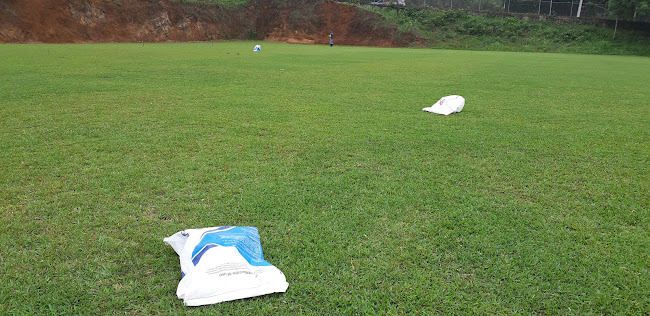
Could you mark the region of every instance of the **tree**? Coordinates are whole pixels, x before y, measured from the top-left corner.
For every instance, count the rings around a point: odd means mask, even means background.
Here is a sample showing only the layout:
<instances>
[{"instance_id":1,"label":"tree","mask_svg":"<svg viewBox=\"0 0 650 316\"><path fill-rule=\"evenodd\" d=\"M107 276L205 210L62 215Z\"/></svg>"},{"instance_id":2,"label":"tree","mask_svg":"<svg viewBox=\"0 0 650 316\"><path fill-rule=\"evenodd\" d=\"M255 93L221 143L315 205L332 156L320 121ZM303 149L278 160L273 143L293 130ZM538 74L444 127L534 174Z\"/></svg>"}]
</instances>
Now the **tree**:
<instances>
[{"instance_id":1,"label":"tree","mask_svg":"<svg viewBox=\"0 0 650 316\"><path fill-rule=\"evenodd\" d=\"M610 14L618 19L627 20L644 20L650 18L650 0L609 0L609 10Z\"/></svg>"}]
</instances>

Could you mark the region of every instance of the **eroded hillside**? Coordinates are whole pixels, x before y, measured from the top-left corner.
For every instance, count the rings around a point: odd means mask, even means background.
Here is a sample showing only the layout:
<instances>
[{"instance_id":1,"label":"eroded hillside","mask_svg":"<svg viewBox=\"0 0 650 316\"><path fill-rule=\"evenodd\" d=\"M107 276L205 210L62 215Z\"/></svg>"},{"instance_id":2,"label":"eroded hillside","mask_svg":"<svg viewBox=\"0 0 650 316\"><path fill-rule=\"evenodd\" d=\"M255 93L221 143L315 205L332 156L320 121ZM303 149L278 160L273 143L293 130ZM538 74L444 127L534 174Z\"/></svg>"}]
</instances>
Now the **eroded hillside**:
<instances>
[{"instance_id":1,"label":"eroded hillside","mask_svg":"<svg viewBox=\"0 0 650 316\"><path fill-rule=\"evenodd\" d=\"M279 7L277 2L265 0L254 2L244 7L228 8L212 5L190 4L164 0L154 1L146 0L0 0L0 43L83 43L106 42L174 42L207 41L234 39L261 39L282 42L324 44L328 41L327 32L333 29L337 45L406 46L416 40L414 36L397 31L396 25L373 13L350 6L328 1L291 7Z\"/></svg>"}]
</instances>

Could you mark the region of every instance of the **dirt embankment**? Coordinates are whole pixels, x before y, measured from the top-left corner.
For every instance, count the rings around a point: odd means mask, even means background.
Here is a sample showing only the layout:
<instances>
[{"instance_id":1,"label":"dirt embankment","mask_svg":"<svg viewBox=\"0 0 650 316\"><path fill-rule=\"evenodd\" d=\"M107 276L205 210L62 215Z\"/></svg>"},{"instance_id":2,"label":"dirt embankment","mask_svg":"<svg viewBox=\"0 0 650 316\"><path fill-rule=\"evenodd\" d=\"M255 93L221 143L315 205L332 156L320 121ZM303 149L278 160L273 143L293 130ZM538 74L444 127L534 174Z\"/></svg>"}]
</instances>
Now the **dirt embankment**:
<instances>
[{"instance_id":1,"label":"dirt embankment","mask_svg":"<svg viewBox=\"0 0 650 316\"><path fill-rule=\"evenodd\" d=\"M0 43L82 43L105 42L175 42L238 39L261 39L282 42L324 44L328 42L327 35L330 29L334 32L336 45L393 46L406 46L416 40L415 36L400 32L392 25L376 14L350 6L328 1L294 7L279 8L274 1L258 1L245 7L228 9L217 6L187 4L164 0L0 0Z\"/></svg>"}]
</instances>

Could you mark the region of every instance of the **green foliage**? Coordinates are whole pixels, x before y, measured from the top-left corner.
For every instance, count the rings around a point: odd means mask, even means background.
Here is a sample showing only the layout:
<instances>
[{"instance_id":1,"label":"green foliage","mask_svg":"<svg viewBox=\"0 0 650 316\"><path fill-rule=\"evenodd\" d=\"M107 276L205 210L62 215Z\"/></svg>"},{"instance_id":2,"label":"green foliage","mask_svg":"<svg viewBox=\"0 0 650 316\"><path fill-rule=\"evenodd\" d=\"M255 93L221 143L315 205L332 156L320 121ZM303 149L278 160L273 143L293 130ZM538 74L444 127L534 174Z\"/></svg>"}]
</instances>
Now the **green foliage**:
<instances>
[{"instance_id":1,"label":"green foliage","mask_svg":"<svg viewBox=\"0 0 650 316\"><path fill-rule=\"evenodd\" d=\"M490 18L477 15L472 15L464 11L439 11L424 9L379 10L370 8L374 11L399 24L401 30L408 30L429 40L432 47L441 47L480 50L495 50L553 52L589 53L596 54L622 54L650 56L650 39L646 33L619 30L615 40L612 35L614 31L608 28L586 25L569 25L550 22L525 20L512 17L506 18Z\"/></svg>"},{"instance_id":2,"label":"green foliage","mask_svg":"<svg viewBox=\"0 0 650 316\"><path fill-rule=\"evenodd\" d=\"M649 58L610 56L376 48L262 43L262 53L251 52L257 41L191 44L0 45L0 314L37 315L155 314L176 315L432 315L518 314L641 315L650 310L650 149ZM161 239L182 229L217 225L247 225L259 227L265 258L284 272L291 287L284 293L196 308L184 307L174 294L181 275L177 255ZM444 117L420 111L443 95L461 94L468 100L462 113ZM499 37L490 43L500 50L507 44Z\"/></svg>"},{"instance_id":3,"label":"green foliage","mask_svg":"<svg viewBox=\"0 0 650 316\"><path fill-rule=\"evenodd\" d=\"M610 14L616 17L627 20L640 20L644 18L647 22L650 17L650 0L609 0L608 7Z\"/></svg>"}]
</instances>

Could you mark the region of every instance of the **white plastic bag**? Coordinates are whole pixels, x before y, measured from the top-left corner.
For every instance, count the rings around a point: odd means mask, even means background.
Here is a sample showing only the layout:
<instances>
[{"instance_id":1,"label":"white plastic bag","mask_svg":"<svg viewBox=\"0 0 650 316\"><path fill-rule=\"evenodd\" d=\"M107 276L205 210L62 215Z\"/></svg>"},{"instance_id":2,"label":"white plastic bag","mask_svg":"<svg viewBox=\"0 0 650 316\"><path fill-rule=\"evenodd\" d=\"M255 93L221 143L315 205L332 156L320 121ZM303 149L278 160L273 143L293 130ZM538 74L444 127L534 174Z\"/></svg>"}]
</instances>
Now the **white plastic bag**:
<instances>
[{"instance_id":1,"label":"white plastic bag","mask_svg":"<svg viewBox=\"0 0 650 316\"><path fill-rule=\"evenodd\" d=\"M284 275L279 269L264 260L257 227L248 227L228 226L184 230L164 239L164 242L170 245L180 257L180 263L183 276L177 288L177 296L188 306L198 306L286 291L288 284Z\"/></svg>"},{"instance_id":2,"label":"white plastic bag","mask_svg":"<svg viewBox=\"0 0 650 316\"><path fill-rule=\"evenodd\" d=\"M255 45L254 50L252 51L257 52L261 52L261 45Z\"/></svg>"},{"instance_id":3,"label":"white plastic bag","mask_svg":"<svg viewBox=\"0 0 650 316\"><path fill-rule=\"evenodd\" d=\"M425 111L438 114L447 115L458 112L462 111L465 104L465 100L462 96L456 95L451 95L442 98L430 107L423 108L423 111Z\"/></svg>"}]
</instances>

